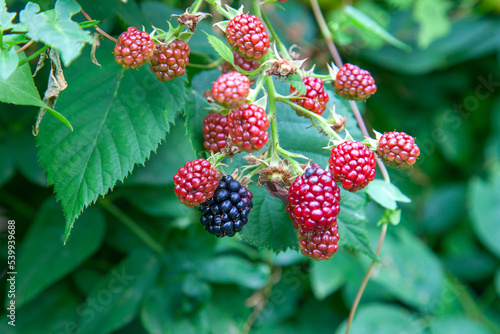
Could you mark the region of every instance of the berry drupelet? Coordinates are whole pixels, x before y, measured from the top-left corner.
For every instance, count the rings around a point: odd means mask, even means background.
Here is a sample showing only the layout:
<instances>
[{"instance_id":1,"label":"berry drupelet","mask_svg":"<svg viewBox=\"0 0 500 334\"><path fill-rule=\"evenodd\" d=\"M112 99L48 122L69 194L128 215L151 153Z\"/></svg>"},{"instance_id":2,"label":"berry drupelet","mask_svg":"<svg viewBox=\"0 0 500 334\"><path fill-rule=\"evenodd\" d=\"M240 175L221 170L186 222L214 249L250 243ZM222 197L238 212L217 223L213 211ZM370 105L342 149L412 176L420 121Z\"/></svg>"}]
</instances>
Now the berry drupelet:
<instances>
[{"instance_id":1,"label":"berry drupelet","mask_svg":"<svg viewBox=\"0 0 500 334\"><path fill-rule=\"evenodd\" d=\"M239 72L230 72L220 76L214 83L211 90L213 98L220 104L229 108L236 108L241 105L245 104L247 98L250 90L250 82L248 78Z\"/></svg>"},{"instance_id":2,"label":"berry drupelet","mask_svg":"<svg viewBox=\"0 0 500 334\"><path fill-rule=\"evenodd\" d=\"M324 260L328 260L338 249L339 236L338 229L338 224L334 223L330 228L325 231L313 231L305 232L300 227L297 231L297 235L299 240L299 246L303 255L319 261Z\"/></svg>"},{"instance_id":3,"label":"berry drupelet","mask_svg":"<svg viewBox=\"0 0 500 334\"><path fill-rule=\"evenodd\" d=\"M216 153L221 152L222 149L226 147L226 138L229 134L229 126L227 117L217 113L211 113L203 119L203 126L202 130L204 138L204 146L206 151L210 153Z\"/></svg>"},{"instance_id":4,"label":"berry drupelet","mask_svg":"<svg viewBox=\"0 0 500 334\"><path fill-rule=\"evenodd\" d=\"M230 136L234 145L247 152L251 153L261 149L266 144L269 137L267 130L269 126L269 122L264 109L252 104L245 104L229 114L228 116Z\"/></svg>"}]
</instances>

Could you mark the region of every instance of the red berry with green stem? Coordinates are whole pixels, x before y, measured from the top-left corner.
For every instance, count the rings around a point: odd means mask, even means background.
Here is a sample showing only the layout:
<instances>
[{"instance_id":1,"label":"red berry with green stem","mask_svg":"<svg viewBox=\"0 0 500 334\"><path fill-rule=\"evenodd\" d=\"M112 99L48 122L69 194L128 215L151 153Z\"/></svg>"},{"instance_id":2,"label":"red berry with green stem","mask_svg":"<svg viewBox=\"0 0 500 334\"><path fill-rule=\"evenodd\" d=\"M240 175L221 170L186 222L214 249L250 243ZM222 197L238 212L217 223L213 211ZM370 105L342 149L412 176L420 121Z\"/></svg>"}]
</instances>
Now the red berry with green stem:
<instances>
[{"instance_id":1,"label":"red berry with green stem","mask_svg":"<svg viewBox=\"0 0 500 334\"><path fill-rule=\"evenodd\" d=\"M226 137L229 136L229 125L227 117L222 115L218 113L211 113L203 119L203 128L202 128L204 139L204 146L208 153L217 153L226 147Z\"/></svg>"},{"instance_id":2,"label":"red berry with green stem","mask_svg":"<svg viewBox=\"0 0 500 334\"><path fill-rule=\"evenodd\" d=\"M167 44L162 44L157 46L154 52L154 55L151 59L151 64L150 69L159 81L169 81L177 77L185 75L186 70L186 66L189 62L190 48L188 44L182 40L177 39Z\"/></svg>"},{"instance_id":3,"label":"red berry with green stem","mask_svg":"<svg viewBox=\"0 0 500 334\"><path fill-rule=\"evenodd\" d=\"M247 59L255 60L259 60L263 58L263 56L267 54L270 45L269 41L269 37L263 24L255 15L241 14L230 20L230 21L226 29L226 39L233 49L238 52Z\"/></svg>"},{"instance_id":4,"label":"red berry with green stem","mask_svg":"<svg viewBox=\"0 0 500 334\"><path fill-rule=\"evenodd\" d=\"M379 156L384 162L386 164L392 167L408 168L412 166L416 161L420 153L420 150L413 137L403 132L395 132L384 133L380 138L378 144L377 152Z\"/></svg>"},{"instance_id":5,"label":"red berry with green stem","mask_svg":"<svg viewBox=\"0 0 500 334\"><path fill-rule=\"evenodd\" d=\"M267 142L269 137L267 130L269 126L269 122L264 109L252 104L245 104L232 112L228 115L229 127L229 131L232 143L241 149L249 153L262 149Z\"/></svg>"},{"instance_id":6,"label":"red berry with green stem","mask_svg":"<svg viewBox=\"0 0 500 334\"><path fill-rule=\"evenodd\" d=\"M354 65L347 63L339 69L334 86L336 93L343 97L345 99L360 101L364 101L376 92L377 88L375 81L369 72Z\"/></svg>"},{"instance_id":7,"label":"red berry with green stem","mask_svg":"<svg viewBox=\"0 0 500 334\"><path fill-rule=\"evenodd\" d=\"M213 85L211 90L213 98L220 104L229 108L236 108L246 103L246 98L248 97L250 90L250 82L248 78L239 72L230 72L220 76Z\"/></svg>"},{"instance_id":8,"label":"red berry with green stem","mask_svg":"<svg viewBox=\"0 0 500 334\"><path fill-rule=\"evenodd\" d=\"M180 168L173 178L175 186L174 190L180 202L189 207L198 206L213 196L220 179L220 174L216 169L212 168L210 162L204 159L198 159L196 160L186 162L184 166Z\"/></svg>"},{"instance_id":9,"label":"red berry with green stem","mask_svg":"<svg viewBox=\"0 0 500 334\"><path fill-rule=\"evenodd\" d=\"M142 32L133 27L128 27L126 31L121 34L118 39L114 49L115 61L125 69L133 69L138 68L150 61L155 49L155 44L146 32Z\"/></svg>"},{"instance_id":10,"label":"red berry with green stem","mask_svg":"<svg viewBox=\"0 0 500 334\"><path fill-rule=\"evenodd\" d=\"M300 229L304 232L317 231L326 231L337 222L337 216L340 210L340 190L338 186L335 182L331 173L321 168L307 168L303 174L296 178L289 190L288 198L289 204L286 210L289 214L293 222L295 228Z\"/></svg>"},{"instance_id":11,"label":"red berry with green stem","mask_svg":"<svg viewBox=\"0 0 500 334\"><path fill-rule=\"evenodd\" d=\"M302 99L293 99L292 101L298 105L321 116L326 109L329 97L324 88L323 80L313 77L303 77L302 79L306 87L306 93L302 95L298 95L298 97L302 97ZM290 94L296 93L296 89L294 86L290 86ZM300 116L301 112L297 110L297 114Z\"/></svg>"},{"instance_id":12,"label":"red berry with green stem","mask_svg":"<svg viewBox=\"0 0 500 334\"><path fill-rule=\"evenodd\" d=\"M337 146L331 151L331 155L329 161L329 168L336 182L341 182L343 188L351 192L355 192L362 189L368 185L368 183L374 179L376 172L376 163L374 154L367 146L360 142L346 141Z\"/></svg>"}]
</instances>

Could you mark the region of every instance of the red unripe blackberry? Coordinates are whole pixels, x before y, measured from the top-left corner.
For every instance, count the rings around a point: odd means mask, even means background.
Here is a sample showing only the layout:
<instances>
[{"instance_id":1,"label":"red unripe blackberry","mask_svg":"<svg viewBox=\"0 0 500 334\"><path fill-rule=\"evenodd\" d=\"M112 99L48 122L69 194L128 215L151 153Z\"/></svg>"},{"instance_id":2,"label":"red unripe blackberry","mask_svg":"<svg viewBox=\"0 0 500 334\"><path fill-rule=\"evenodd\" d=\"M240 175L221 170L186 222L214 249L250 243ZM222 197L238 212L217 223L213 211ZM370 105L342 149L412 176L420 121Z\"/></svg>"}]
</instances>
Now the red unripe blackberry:
<instances>
[{"instance_id":1,"label":"red unripe blackberry","mask_svg":"<svg viewBox=\"0 0 500 334\"><path fill-rule=\"evenodd\" d=\"M214 99L220 104L229 108L235 108L241 105L245 104L247 98L250 90L250 82L248 78L239 72L230 72L220 76L213 85L211 91Z\"/></svg>"},{"instance_id":2,"label":"red unripe blackberry","mask_svg":"<svg viewBox=\"0 0 500 334\"><path fill-rule=\"evenodd\" d=\"M125 69L133 69L138 68L150 61L155 49L155 44L147 33L139 31L134 27L128 27L127 30L120 35L114 49L115 61Z\"/></svg>"},{"instance_id":3,"label":"red unripe blackberry","mask_svg":"<svg viewBox=\"0 0 500 334\"><path fill-rule=\"evenodd\" d=\"M347 99L359 101L364 101L376 92L377 88L375 81L369 72L354 65L347 63L339 69L334 86L336 93Z\"/></svg>"},{"instance_id":4,"label":"red unripe blackberry","mask_svg":"<svg viewBox=\"0 0 500 334\"><path fill-rule=\"evenodd\" d=\"M186 70L185 67L189 62L190 48L188 44L182 40L176 39L167 45L165 44L158 45L154 51L154 55L151 59L151 64L150 69L159 81L169 81L177 77L184 75Z\"/></svg>"},{"instance_id":5,"label":"red unripe blackberry","mask_svg":"<svg viewBox=\"0 0 500 334\"><path fill-rule=\"evenodd\" d=\"M201 158L196 160L186 162L184 166L180 168L173 178L175 185L174 189L179 201L189 207L197 206L206 201L213 196L216 189L219 183L220 175L218 171L212 168L210 162Z\"/></svg>"},{"instance_id":6,"label":"red unripe blackberry","mask_svg":"<svg viewBox=\"0 0 500 334\"><path fill-rule=\"evenodd\" d=\"M289 190L288 200L289 204L286 210L289 214L293 222L294 227L305 232L314 231L326 231L337 222L337 216L340 210L340 190L335 182L331 173L321 168L309 168L305 170L304 174L296 178Z\"/></svg>"},{"instance_id":7,"label":"red unripe blackberry","mask_svg":"<svg viewBox=\"0 0 500 334\"><path fill-rule=\"evenodd\" d=\"M236 65L240 68L245 71L252 71L257 70L260 66L260 62L255 60L248 60L239 54L237 52L233 51L234 61L235 65ZM223 74L231 72L237 71L234 66L230 63L226 61L224 61L221 66L221 70Z\"/></svg>"},{"instance_id":8,"label":"red unripe blackberry","mask_svg":"<svg viewBox=\"0 0 500 334\"><path fill-rule=\"evenodd\" d=\"M259 60L268 52L270 44L268 35L265 27L257 17L253 15L241 14L232 19L229 23L226 29L226 39L233 49L248 59Z\"/></svg>"},{"instance_id":9,"label":"red unripe blackberry","mask_svg":"<svg viewBox=\"0 0 500 334\"><path fill-rule=\"evenodd\" d=\"M338 224L334 223L327 231L311 231L305 232L300 227L297 231L297 236L299 240L299 246L303 255L319 261L324 260L328 260L338 249L339 236L338 229Z\"/></svg>"},{"instance_id":10,"label":"red unripe blackberry","mask_svg":"<svg viewBox=\"0 0 500 334\"><path fill-rule=\"evenodd\" d=\"M349 191L354 192L364 188L368 183L374 179L376 172L376 163L374 154L367 146L360 142L346 141L337 146L331 151L331 155L329 161L329 168L336 182L341 182L343 188Z\"/></svg>"},{"instance_id":11,"label":"red unripe blackberry","mask_svg":"<svg viewBox=\"0 0 500 334\"><path fill-rule=\"evenodd\" d=\"M329 97L324 88L323 80L313 77L303 77L302 79L306 87L306 94L298 95L300 97L305 97L302 99L293 99L292 101L302 107L319 115L321 115L326 109L327 104L329 100ZM297 89L293 86L290 86L290 94L294 93ZM300 111L296 111L298 115L301 115Z\"/></svg>"},{"instance_id":12,"label":"red unripe blackberry","mask_svg":"<svg viewBox=\"0 0 500 334\"><path fill-rule=\"evenodd\" d=\"M380 158L388 165L392 167L397 167L406 168L412 166L416 161L420 153L420 150L416 143L414 138L403 132L394 132L383 133L379 140L377 152Z\"/></svg>"},{"instance_id":13,"label":"red unripe blackberry","mask_svg":"<svg viewBox=\"0 0 500 334\"><path fill-rule=\"evenodd\" d=\"M269 135L267 131L269 124L265 110L253 104L246 104L231 112L228 116L230 136L234 145L249 153L260 150L267 142Z\"/></svg>"},{"instance_id":14,"label":"red unripe blackberry","mask_svg":"<svg viewBox=\"0 0 500 334\"><path fill-rule=\"evenodd\" d=\"M221 151L226 145L226 138L229 134L229 129L227 116L222 115L217 113L212 113L204 118L202 131L204 136L204 146L208 153L216 153Z\"/></svg>"}]
</instances>

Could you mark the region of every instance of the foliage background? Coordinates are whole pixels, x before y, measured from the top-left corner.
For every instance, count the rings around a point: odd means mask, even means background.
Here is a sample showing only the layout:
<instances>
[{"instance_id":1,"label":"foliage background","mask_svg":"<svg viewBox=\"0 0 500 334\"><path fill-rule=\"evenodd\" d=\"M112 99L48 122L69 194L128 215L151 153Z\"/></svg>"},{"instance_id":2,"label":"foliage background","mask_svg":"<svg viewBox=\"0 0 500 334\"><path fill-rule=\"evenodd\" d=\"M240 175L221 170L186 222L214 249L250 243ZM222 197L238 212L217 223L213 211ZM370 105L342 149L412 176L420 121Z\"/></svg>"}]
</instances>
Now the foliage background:
<instances>
[{"instance_id":1,"label":"foliage background","mask_svg":"<svg viewBox=\"0 0 500 334\"><path fill-rule=\"evenodd\" d=\"M2 104L0 114L0 231L5 238L8 218L16 220L18 274L17 279L17 327L8 326L4 313L0 322L1 333L238 333L249 329L244 325L254 321L252 333L342 333L350 306L370 261L368 256L341 249L330 261L318 263L305 260L295 249L275 254L236 238L216 240L201 229L196 211L183 208L174 197L172 176L185 161L196 156L186 134L186 122L181 115L170 115L175 122L158 151L103 200L85 211L76 223L66 246L63 246L65 219L40 164L35 138L30 134L37 112L35 108ZM362 300L351 333L498 333L500 324L500 76L500 7L493 1L386 0L382 1L355 1L353 5L413 48L411 52L401 51L346 19L339 1L325 1L321 4L344 60L370 70L380 90L365 105L366 120L378 131L401 130L416 136L422 152L416 167L406 174L390 170L393 182L414 202L402 205L401 225L390 228L375 271ZM159 25L173 13L181 13L189 4L182 1L129 1L126 6L117 1L86 1L80 3L105 31L118 35L127 25ZM304 54L320 65L330 60L307 3L290 0L283 4L287 11L269 7L269 15L283 40L300 45ZM203 92L218 75L219 70L203 71L192 67L188 69L186 94L173 109L187 113L199 110L201 101L191 94ZM83 76L90 67L87 49L65 72L73 91L98 84ZM80 99L68 88L56 107L85 114L85 103L102 103L99 89ZM193 38L191 64L209 63L216 56L200 30ZM382 209L370 201L365 212L372 249L376 246ZM156 239L165 251L159 256L128 228L131 219ZM284 214L272 211L273 203L262 199L263 191L255 188L256 204L270 207L260 217ZM35 77L39 92L45 91L48 65ZM97 56L105 69L112 66L104 43ZM26 2L8 0L9 11L20 11ZM262 232L255 230L266 224L245 227L249 235ZM37 1L43 9L54 8L52 1ZM6 243L2 241L0 257L7 259ZM272 237L286 239L287 229ZM41 122L50 130L49 115ZM196 124L196 118L188 118L188 125ZM6 291L3 278L0 291ZM202 29L211 29L207 22Z\"/></svg>"}]
</instances>

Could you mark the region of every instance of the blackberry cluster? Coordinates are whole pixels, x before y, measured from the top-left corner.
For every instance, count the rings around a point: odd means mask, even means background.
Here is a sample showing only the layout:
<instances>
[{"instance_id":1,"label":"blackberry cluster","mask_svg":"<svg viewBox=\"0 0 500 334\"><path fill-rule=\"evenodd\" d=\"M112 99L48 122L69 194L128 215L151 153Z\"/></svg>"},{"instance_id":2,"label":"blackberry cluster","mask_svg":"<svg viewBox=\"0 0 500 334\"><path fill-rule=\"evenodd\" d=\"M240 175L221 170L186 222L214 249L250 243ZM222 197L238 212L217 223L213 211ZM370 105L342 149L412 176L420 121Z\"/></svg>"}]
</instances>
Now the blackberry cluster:
<instances>
[{"instance_id":1,"label":"blackberry cluster","mask_svg":"<svg viewBox=\"0 0 500 334\"><path fill-rule=\"evenodd\" d=\"M289 190L289 205L285 208L297 230L297 236L299 240L299 246L304 255L317 260L322 260L329 259L338 249L338 245L339 238L338 231L337 216L340 210L340 190L335 182L331 173L313 164L314 166L305 170L304 174L296 178Z\"/></svg>"},{"instance_id":2,"label":"blackberry cluster","mask_svg":"<svg viewBox=\"0 0 500 334\"><path fill-rule=\"evenodd\" d=\"M248 215L253 206L252 198L253 194L230 176L223 176L221 179L213 197L200 205L199 209L202 214L200 221L208 232L218 237L222 237L226 236L230 237L234 236L236 232L240 232L245 224L248 222Z\"/></svg>"},{"instance_id":3,"label":"blackberry cluster","mask_svg":"<svg viewBox=\"0 0 500 334\"><path fill-rule=\"evenodd\" d=\"M333 175L336 182L341 182L343 188L351 192L355 192L364 188L374 179L376 172L376 163L374 153L365 145L361 142L345 141L333 149L329 160L330 170Z\"/></svg>"},{"instance_id":4,"label":"blackberry cluster","mask_svg":"<svg viewBox=\"0 0 500 334\"><path fill-rule=\"evenodd\" d=\"M175 186L174 191L180 202L189 207L197 206L213 196L218 184L220 177L218 170L213 169L209 161L200 158L196 160L186 162L184 166L180 168L173 178Z\"/></svg>"},{"instance_id":5,"label":"blackberry cluster","mask_svg":"<svg viewBox=\"0 0 500 334\"><path fill-rule=\"evenodd\" d=\"M408 168L412 166L416 161L420 153L420 150L413 137L403 132L393 132L384 133L379 140L377 152L379 156L384 162L386 164L392 167Z\"/></svg>"},{"instance_id":6,"label":"blackberry cluster","mask_svg":"<svg viewBox=\"0 0 500 334\"><path fill-rule=\"evenodd\" d=\"M230 129L227 116L224 116L218 113L211 113L203 119L203 126L202 130L204 138L204 146L207 152L214 153L222 152L220 151L226 147L226 138L229 134Z\"/></svg>"},{"instance_id":7,"label":"blackberry cluster","mask_svg":"<svg viewBox=\"0 0 500 334\"><path fill-rule=\"evenodd\" d=\"M186 71L185 67L189 62L190 48L188 44L182 40L177 39L167 44L169 45L163 44L157 46L154 52L154 55L151 59L151 64L150 69L159 81L169 81L177 77L184 75Z\"/></svg>"},{"instance_id":8,"label":"blackberry cluster","mask_svg":"<svg viewBox=\"0 0 500 334\"><path fill-rule=\"evenodd\" d=\"M343 67L339 69L334 86L336 93L340 95L345 99L360 101L364 101L376 92L377 88L374 79L369 72L352 64L346 63Z\"/></svg>"},{"instance_id":9,"label":"blackberry cluster","mask_svg":"<svg viewBox=\"0 0 500 334\"><path fill-rule=\"evenodd\" d=\"M236 108L241 105L245 104L247 98L250 90L250 82L247 77L238 72L230 72L220 76L214 83L211 90L213 98L220 104L229 108Z\"/></svg>"},{"instance_id":10,"label":"blackberry cluster","mask_svg":"<svg viewBox=\"0 0 500 334\"><path fill-rule=\"evenodd\" d=\"M121 34L118 39L114 49L115 61L125 69L133 69L138 68L150 61L155 49L155 44L146 32L142 32L133 27L128 27L126 31Z\"/></svg>"},{"instance_id":11,"label":"blackberry cluster","mask_svg":"<svg viewBox=\"0 0 500 334\"><path fill-rule=\"evenodd\" d=\"M260 60L268 52L270 44L268 35L265 27L259 19L255 15L241 14L232 19L229 23L226 29L226 39L233 49L248 59L255 60Z\"/></svg>"}]
</instances>

